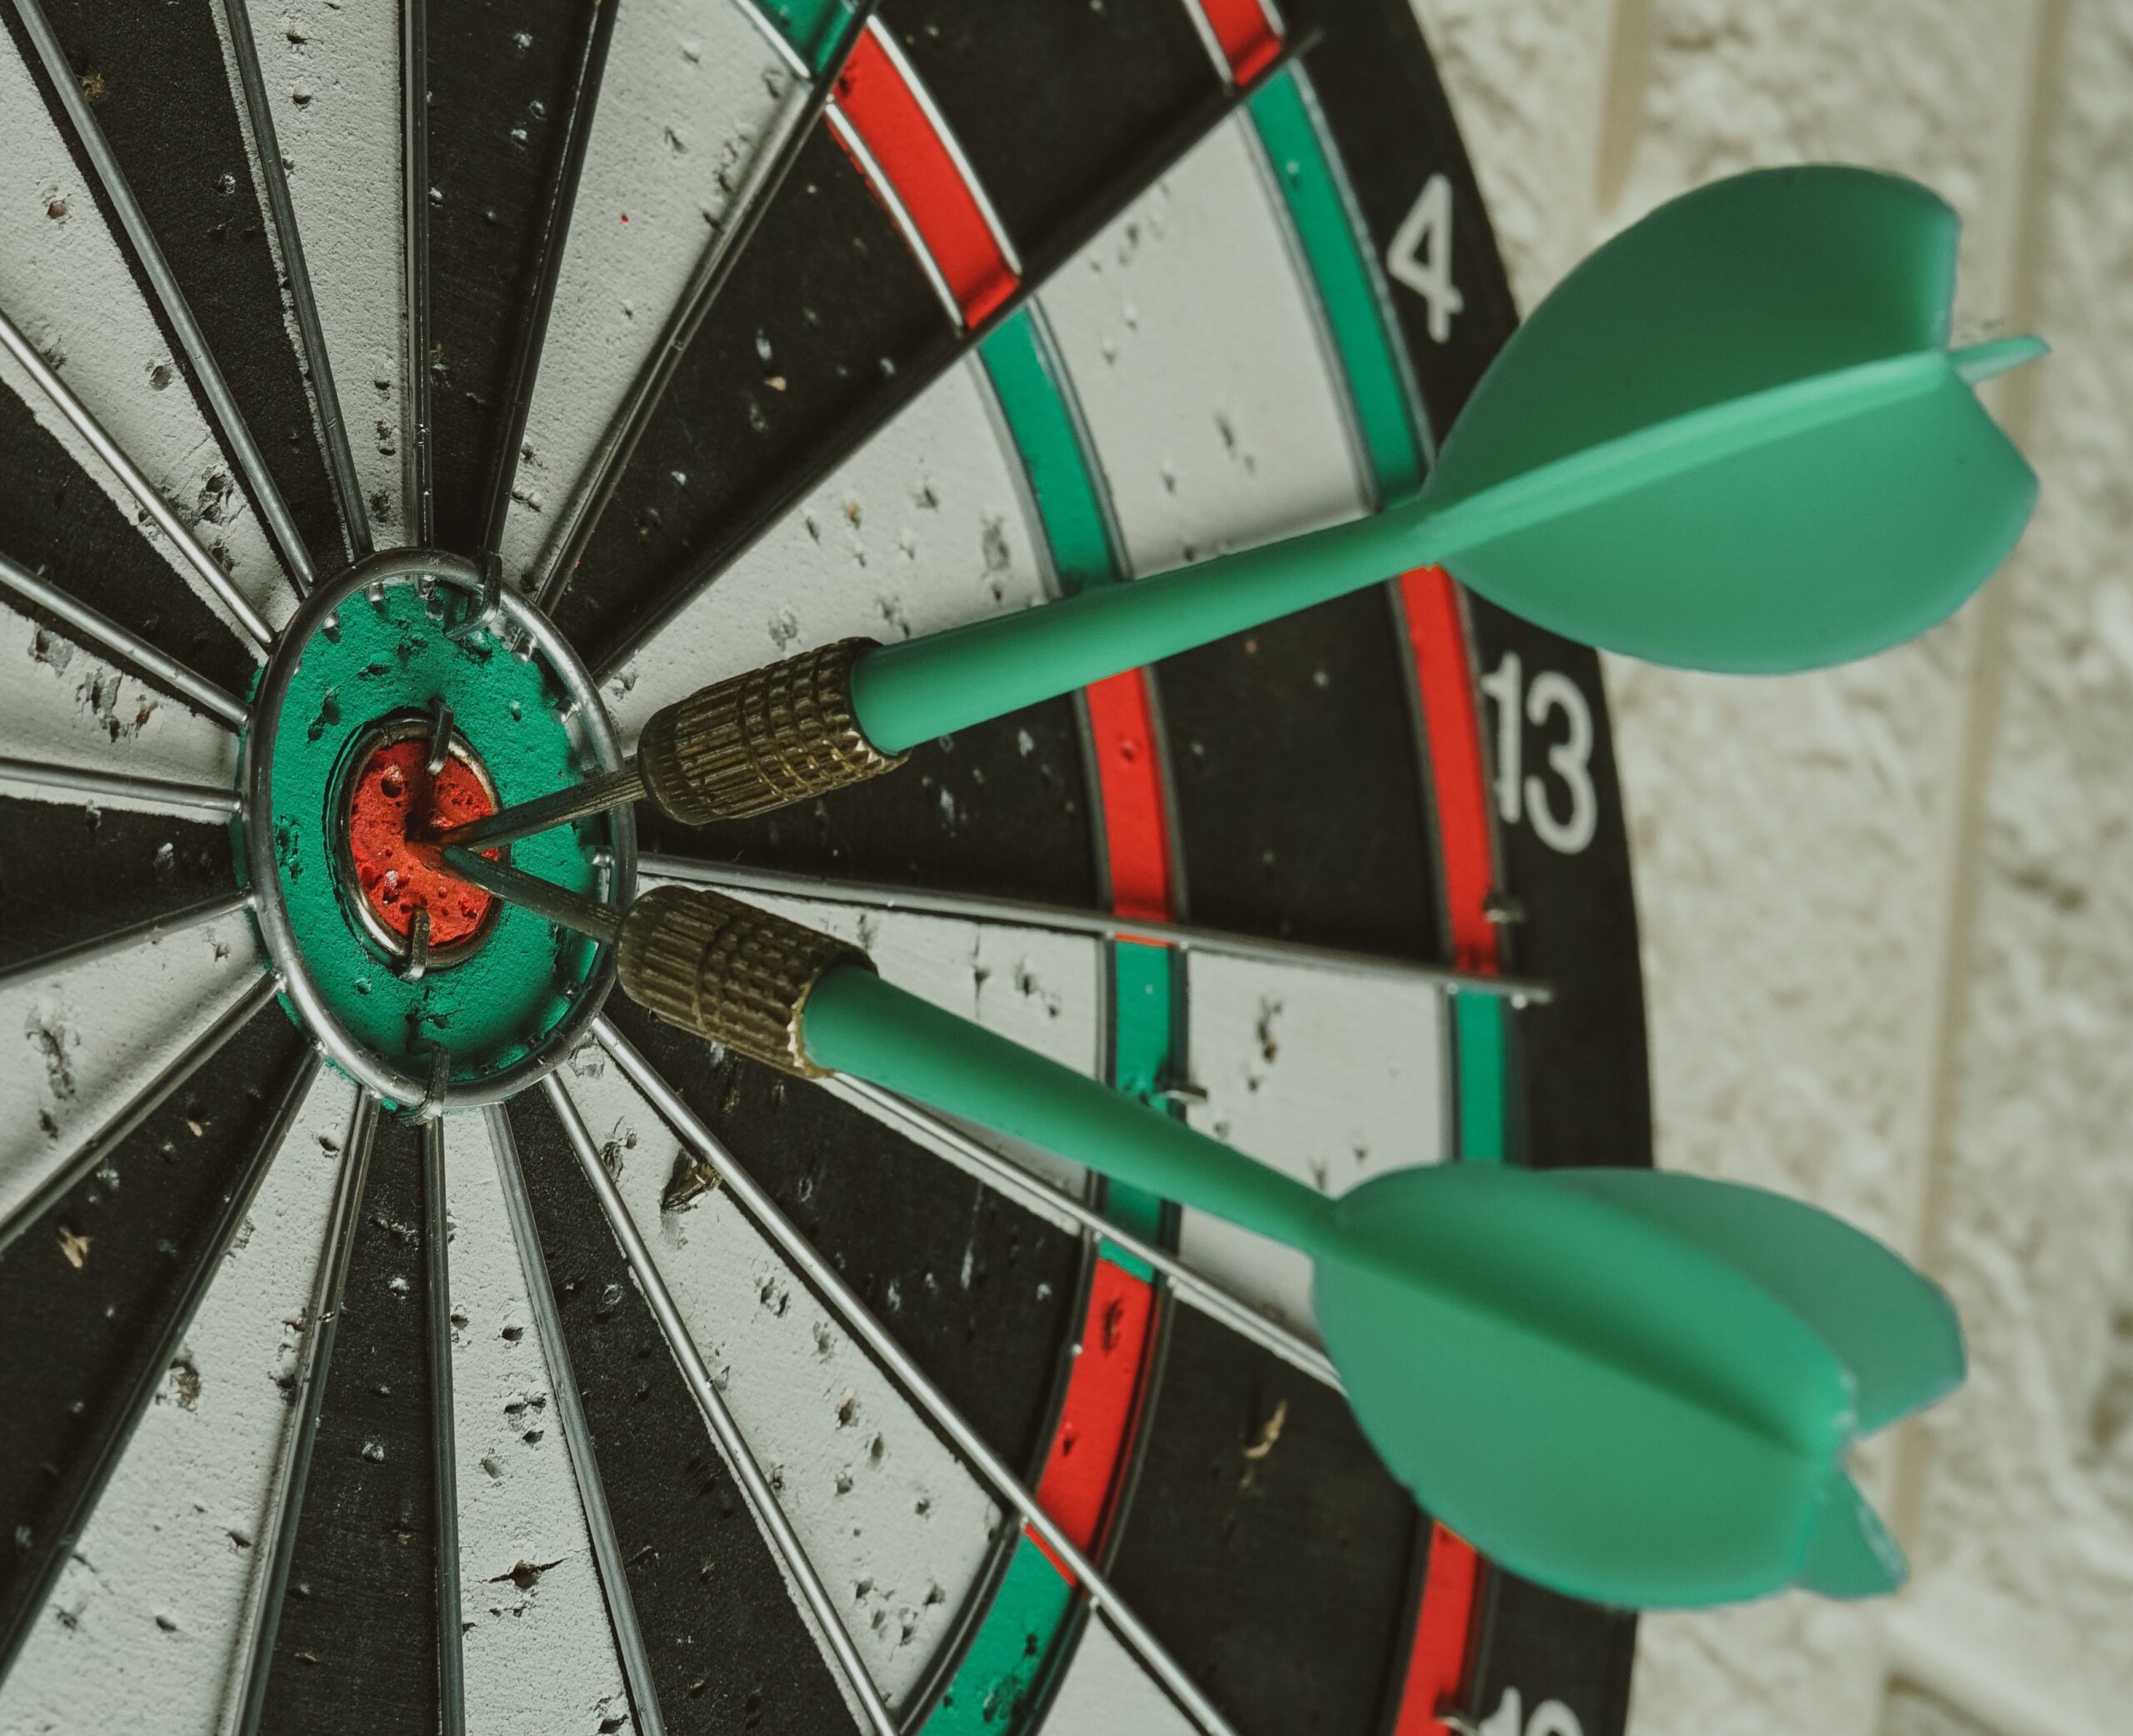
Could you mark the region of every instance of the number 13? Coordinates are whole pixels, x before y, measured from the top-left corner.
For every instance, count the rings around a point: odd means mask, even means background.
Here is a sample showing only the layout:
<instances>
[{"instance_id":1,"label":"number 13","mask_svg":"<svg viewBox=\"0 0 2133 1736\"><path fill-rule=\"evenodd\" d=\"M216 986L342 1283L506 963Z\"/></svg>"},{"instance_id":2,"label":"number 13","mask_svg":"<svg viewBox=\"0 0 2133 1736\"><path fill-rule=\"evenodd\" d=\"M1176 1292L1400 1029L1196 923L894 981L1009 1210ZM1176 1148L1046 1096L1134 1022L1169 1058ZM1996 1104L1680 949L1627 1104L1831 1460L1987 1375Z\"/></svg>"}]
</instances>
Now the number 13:
<instances>
[{"instance_id":1,"label":"number 13","mask_svg":"<svg viewBox=\"0 0 2133 1736\"><path fill-rule=\"evenodd\" d=\"M1582 691L1558 671L1542 671L1526 687L1522 661L1517 652L1509 652L1478 685L1496 707L1496 795L1500 817L1506 826L1528 821L1536 834L1548 847L1565 855L1580 854L1592 842L1597 824L1597 800L1590 766L1594 734L1591 711ZM1568 812L1558 816L1546 781L1538 775L1523 775L1525 725L1543 728L1558 711L1566 721L1564 739L1546 746L1546 764L1568 791Z\"/></svg>"}]
</instances>

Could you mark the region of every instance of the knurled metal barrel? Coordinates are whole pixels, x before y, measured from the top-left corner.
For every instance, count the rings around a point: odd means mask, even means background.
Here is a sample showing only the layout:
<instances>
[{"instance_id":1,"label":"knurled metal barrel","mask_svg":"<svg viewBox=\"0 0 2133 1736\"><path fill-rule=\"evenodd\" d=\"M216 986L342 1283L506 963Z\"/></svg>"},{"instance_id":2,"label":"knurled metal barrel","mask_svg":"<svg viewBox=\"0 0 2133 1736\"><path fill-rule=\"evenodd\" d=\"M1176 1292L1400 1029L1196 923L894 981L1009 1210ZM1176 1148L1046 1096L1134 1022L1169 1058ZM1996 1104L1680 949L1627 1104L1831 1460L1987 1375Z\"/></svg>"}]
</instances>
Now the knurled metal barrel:
<instances>
[{"instance_id":1,"label":"knurled metal barrel","mask_svg":"<svg viewBox=\"0 0 2133 1736\"><path fill-rule=\"evenodd\" d=\"M666 886L644 893L627 912L618 945L618 972L625 990L656 1015L797 1077L821 1077L827 1071L808 1060L801 1035L807 995L824 972L842 964L872 968L864 952L849 944L715 892Z\"/></svg>"},{"instance_id":2,"label":"knurled metal barrel","mask_svg":"<svg viewBox=\"0 0 2133 1736\"><path fill-rule=\"evenodd\" d=\"M707 686L653 715L641 734L636 760L647 792L662 810L678 821L693 825L767 812L866 780L901 765L907 756L882 754L868 741L852 713L851 674L854 659L877 642L857 637L837 641Z\"/></svg>"}]
</instances>

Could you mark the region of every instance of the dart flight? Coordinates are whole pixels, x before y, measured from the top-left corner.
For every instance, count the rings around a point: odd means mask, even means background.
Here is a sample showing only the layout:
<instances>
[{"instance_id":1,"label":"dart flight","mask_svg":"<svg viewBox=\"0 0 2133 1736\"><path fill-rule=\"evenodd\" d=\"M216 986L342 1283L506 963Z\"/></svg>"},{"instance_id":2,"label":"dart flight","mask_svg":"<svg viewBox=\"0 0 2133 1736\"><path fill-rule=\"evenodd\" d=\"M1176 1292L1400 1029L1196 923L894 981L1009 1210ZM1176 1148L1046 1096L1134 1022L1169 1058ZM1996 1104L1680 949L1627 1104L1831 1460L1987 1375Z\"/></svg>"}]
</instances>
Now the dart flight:
<instances>
[{"instance_id":1,"label":"dart flight","mask_svg":"<svg viewBox=\"0 0 2133 1736\"><path fill-rule=\"evenodd\" d=\"M1862 169L1816 167L1758 172L1712 184L1664 206L1600 248L1544 300L1482 377L1418 496L1368 518L861 655L852 671L852 712L870 741L887 754L1257 625L1417 566L1439 565L1493 602L1569 638L1658 662L1722 671L1776 673L1857 659L1916 636L1958 607L2003 561L2029 520L2036 476L1976 398L1973 383L2044 352L2030 337L1947 349L1959 223L1952 209L1922 185Z\"/></svg>"}]
</instances>

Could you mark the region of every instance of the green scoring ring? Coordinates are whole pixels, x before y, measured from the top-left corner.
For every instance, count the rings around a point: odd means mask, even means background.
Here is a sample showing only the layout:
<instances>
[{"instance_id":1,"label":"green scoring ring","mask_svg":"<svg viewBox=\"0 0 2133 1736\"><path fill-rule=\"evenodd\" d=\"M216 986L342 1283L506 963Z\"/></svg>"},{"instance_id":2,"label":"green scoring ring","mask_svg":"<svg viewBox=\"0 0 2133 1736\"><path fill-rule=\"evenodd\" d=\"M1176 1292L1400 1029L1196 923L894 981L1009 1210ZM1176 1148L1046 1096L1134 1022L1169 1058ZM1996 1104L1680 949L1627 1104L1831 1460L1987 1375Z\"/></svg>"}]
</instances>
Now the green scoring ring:
<instances>
[{"instance_id":1,"label":"green scoring ring","mask_svg":"<svg viewBox=\"0 0 2133 1736\"><path fill-rule=\"evenodd\" d=\"M379 721L446 701L457 732L483 763L502 806L516 805L576 785L616 760L612 735L582 666L517 599L456 638L445 631L481 612L485 598L468 563L449 556L400 553L372 561L307 603L283 639L262 682L247 744L247 816L238 855L258 890L262 935L284 979L290 1010L340 1067L402 1109L442 1110L437 1087L454 1106L499 1100L555 1064L596 1010L612 976L608 949L519 907L506 907L469 956L408 982L342 898L340 838L352 751ZM509 848L513 865L580 895L606 900L626 891L634 864L627 820L601 816L527 837ZM438 1050L449 1051L442 1081L436 1072Z\"/></svg>"}]
</instances>

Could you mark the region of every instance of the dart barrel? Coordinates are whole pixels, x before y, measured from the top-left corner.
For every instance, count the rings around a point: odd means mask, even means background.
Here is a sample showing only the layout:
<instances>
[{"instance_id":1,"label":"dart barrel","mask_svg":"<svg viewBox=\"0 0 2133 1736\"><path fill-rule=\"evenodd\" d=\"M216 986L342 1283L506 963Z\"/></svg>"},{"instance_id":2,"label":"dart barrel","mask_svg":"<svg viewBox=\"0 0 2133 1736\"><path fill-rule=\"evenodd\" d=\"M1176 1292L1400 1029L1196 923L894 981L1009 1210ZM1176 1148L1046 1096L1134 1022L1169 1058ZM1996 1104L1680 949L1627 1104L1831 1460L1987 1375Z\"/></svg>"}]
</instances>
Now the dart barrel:
<instances>
[{"instance_id":1,"label":"dart barrel","mask_svg":"<svg viewBox=\"0 0 2133 1736\"><path fill-rule=\"evenodd\" d=\"M618 945L618 974L626 993L662 1019L797 1077L821 1077L827 1071L808 1060L801 1034L808 993L826 973L841 965L873 968L864 953L852 945L717 893L662 886L646 893L632 905L623 923Z\"/></svg>"},{"instance_id":2,"label":"dart barrel","mask_svg":"<svg viewBox=\"0 0 2133 1736\"><path fill-rule=\"evenodd\" d=\"M880 775L903 763L905 754L886 755L875 747L855 719L851 675L856 657L875 646L872 639L838 641L706 687L655 714L644 727L637 748L637 764L648 796L673 820L693 825L772 811Z\"/></svg>"}]
</instances>

